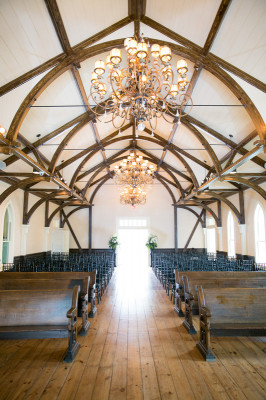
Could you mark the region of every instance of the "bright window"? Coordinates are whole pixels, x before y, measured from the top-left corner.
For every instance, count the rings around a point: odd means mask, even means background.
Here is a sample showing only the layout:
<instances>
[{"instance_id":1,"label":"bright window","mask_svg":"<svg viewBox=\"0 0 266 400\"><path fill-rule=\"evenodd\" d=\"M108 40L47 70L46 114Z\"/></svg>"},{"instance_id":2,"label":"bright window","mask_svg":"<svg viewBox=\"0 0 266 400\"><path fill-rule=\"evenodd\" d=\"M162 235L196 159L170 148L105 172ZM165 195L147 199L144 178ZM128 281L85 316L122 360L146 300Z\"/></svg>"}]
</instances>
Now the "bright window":
<instances>
[{"instance_id":1,"label":"bright window","mask_svg":"<svg viewBox=\"0 0 266 400\"><path fill-rule=\"evenodd\" d=\"M233 216L231 212L229 212L227 220L227 224L228 242L228 256L231 257L235 257L235 229Z\"/></svg>"},{"instance_id":2,"label":"bright window","mask_svg":"<svg viewBox=\"0 0 266 400\"><path fill-rule=\"evenodd\" d=\"M255 244L256 262L259 263L265 263L266 261L266 253L265 232L265 222L264 213L262 208L259 203L255 209L254 222L255 240Z\"/></svg>"},{"instance_id":3,"label":"bright window","mask_svg":"<svg viewBox=\"0 0 266 400\"><path fill-rule=\"evenodd\" d=\"M207 234L207 252L210 253L216 253L216 227L214 218L210 217L208 217L206 221L206 222L207 231L206 229Z\"/></svg>"},{"instance_id":4,"label":"bright window","mask_svg":"<svg viewBox=\"0 0 266 400\"><path fill-rule=\"evenodd\" d=\"M2 263L8 263L12 262L13 255L12 254L12 211L11 206L8 206L5 212L3 224L3 228L2 247Z\"/></svg>"}]
</instances>

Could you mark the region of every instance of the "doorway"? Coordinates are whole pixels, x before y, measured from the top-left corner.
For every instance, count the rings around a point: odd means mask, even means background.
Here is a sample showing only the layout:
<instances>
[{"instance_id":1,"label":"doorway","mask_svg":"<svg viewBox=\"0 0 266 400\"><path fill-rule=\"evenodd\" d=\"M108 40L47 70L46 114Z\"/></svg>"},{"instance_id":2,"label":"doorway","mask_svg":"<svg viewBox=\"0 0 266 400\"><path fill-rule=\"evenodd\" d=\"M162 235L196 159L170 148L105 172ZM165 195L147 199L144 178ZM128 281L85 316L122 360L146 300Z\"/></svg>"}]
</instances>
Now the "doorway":
<instances>
[{"instance_id":1,"label":"doorway","mask_svg":"<svg viewBox=\"0 0 266 400\"><path fill-rule=\"evenodd\" d=\"M148 223L147 219L124 219L119 219L118 228L118 240L119 244L117 254L117 265L121 267L131 268L135 270L145 268L149 265L149 253L146 244L145 246L148 236Z\"/></svg>"}]
</instances>

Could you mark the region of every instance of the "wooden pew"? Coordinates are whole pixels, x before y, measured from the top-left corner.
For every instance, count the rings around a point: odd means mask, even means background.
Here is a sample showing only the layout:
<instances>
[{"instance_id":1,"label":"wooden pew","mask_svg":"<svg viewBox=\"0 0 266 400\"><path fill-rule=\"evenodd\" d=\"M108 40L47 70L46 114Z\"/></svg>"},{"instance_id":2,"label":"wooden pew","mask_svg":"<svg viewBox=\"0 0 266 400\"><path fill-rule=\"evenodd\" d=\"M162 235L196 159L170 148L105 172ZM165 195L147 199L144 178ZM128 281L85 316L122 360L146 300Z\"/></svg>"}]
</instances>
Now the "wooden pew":
<instances>
[{"instance_id":1,"label":"wooden pew","mask_svg":"<svg viewBox=\"0 0 266 400\"><path fill-rule=\"evenodd\" d=\"M215 361L215 357L211 349L210 336L265 336L266 332L266 288L215 288L203 289L202 286L197 286L199 303L200 341L196 344L206 361Z\"/></svg>"},{"instance_id":2,"label":"wooden pew","mask_svg":"<svg viewBox=\"0 0 266 400\"><path fill-rule=\"evenodd\" d=\"M95 299L96 277L97 272L98 271L94 270L90 272L6 272L0 273L0 280L3 279L79 279L88 276L90 277L89 290L89 301L91 305L91 309L88 315L89 318L93 318L97 311L95 303Z\"/></svg>"},{"instance_id":3,"label":"wooden pew","mask_svg":"<svg viewBox=\"0 0 266 400\"><path fill-rule=\"evenodd\" d=\"M78 302L78 317L82 317L82 327L79 333L81 335L86 335L87 332L90 326L88 319L88 294L90 278L89 276L80 278L60 279L0 279L0 290L42 290L65 289L72 289L76 286L80 287Z\"/></svg>"},{"instance_id":4,"label":"wooden pew","mask_svg":"<svg viewBox=\"0 0 266 400\"><path fill-rule=\"evenodd\" d=\"M251 277L255 278L266 277L265 271L180 271L175 268L175 284L176 288L175 301L175 305L174 310L180 317L184 317L184 313L182 309L182 300L184 300L184 289L183 285L182 276L185 275L189 278L198 279L196 278L202 279L206 279L213 280L217 278L222 278L226 280L230 278L234 278L239 277L237 278L245 279Z\"/></svg>"},{"instance_id":5,"label":"wooden pew","mask_svg":"<svg viewBox=\"0 0 266 400\"><path fill-rule=\"evenodd\" d=\"M79 286L75 286L74 289L60 290L8 290L0 291L0 339L19 339L68 338L68 350L64 361L72 362L80 346L77 340L77 314Z\"/></svg>"},{"instance_id":6,"label":"wooden pew","mask_svg":"<svg viewBox=\"0 0 266 400\"><path fill-rule=\"evenodd\" d=\"M185 314L185 319L183 325L191 335L197 333L193 324L193 320L192 315L199 315L198 296L196 289L196 286L199 285L203 287L203 289L214 288L220 289L221 288L266 288L266 276L255 278L253 276L245 278L226 278L228 279L218 277L214 279L198 278L188 277L187 275L183 275L182 277L184 292Z\"/></svg>"}]
</instances>

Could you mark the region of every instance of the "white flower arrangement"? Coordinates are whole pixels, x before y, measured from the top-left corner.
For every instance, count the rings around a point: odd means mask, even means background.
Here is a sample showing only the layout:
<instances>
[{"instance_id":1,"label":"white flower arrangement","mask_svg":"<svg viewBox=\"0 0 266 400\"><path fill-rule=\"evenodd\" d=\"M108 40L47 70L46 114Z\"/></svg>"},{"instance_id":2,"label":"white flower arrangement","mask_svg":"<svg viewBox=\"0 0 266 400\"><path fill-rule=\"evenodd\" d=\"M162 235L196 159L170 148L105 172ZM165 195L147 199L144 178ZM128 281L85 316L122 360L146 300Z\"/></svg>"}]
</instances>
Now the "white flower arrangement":
<instances>
[{"instance_id":1,"label":"white flower arrangement","mask_svg":"<svg viewBox=\"0 0 266 400\"><path fill-rule=\"evenodd\" d=\"M119 244L118 239L116 234L115 234L113 235L112 235L110 239L108 245L109 243L109 248L113 249L114 251Z\"/></svg>"},{"instance_id":2,"label":"white flower arrangement","mask_svg":"<svg viewBox=\"0 0 266 400\"><path fill-rule=\"evenodd\" d=\"M158 245L158 237L156 235L152 234L148 237L148 239L146 243L146 248L147 246L150 250L156 248Z\"/></svg>"}]
</instances>

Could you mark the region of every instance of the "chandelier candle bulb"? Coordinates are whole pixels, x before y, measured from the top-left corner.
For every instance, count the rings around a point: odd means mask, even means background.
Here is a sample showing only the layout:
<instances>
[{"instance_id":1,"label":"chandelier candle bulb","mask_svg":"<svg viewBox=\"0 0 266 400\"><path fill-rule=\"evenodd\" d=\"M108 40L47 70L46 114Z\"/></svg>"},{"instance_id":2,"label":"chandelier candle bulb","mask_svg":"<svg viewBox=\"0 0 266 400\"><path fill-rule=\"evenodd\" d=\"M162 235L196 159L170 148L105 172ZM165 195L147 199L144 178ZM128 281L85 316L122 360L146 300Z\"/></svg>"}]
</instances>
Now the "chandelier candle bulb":
<instances>
[{"instance_id":1,"label":"chandelier candle bulb","mask_svg":"<svg viewBox=\"0 0 266 400\"><path fill-rule=\"evenodd\" d=\"M160 50L160 57L163 63L166 63L170 61L172 57L171 53L171 49L167 46L162 46Z\"/></svg>"},{"instance_id":2,"label":"chandelier candle bulb","mask_svg":"<svg viewBox=\"0 0 266 400\"><path fill-rule=\"evenodd\" d=\"M97 83L98 79L98 76L96 72L92 72L91 77L91 83L93 84Z\"/></svg>"},{"instance_id":3,"label":"chandelier candle bulb","mask_svg":"<svg viewBox=\"0 0 266 400\"><path fill-rule=\"evenodd\" d=\"M161 49L160 45L156 44L153 44L151 48L151 53L152 57L157 58L160 56L160 49Z\"/></svg>"},{"instance_id":4,"label":"chandelier candle bulb","mask_svg":"<svg viewBox=\"0 0 266 400\"><path fill-rule=\"evenodd\" d=\"M187 63L185 60L182 59L177 61L177 72L181 75L182 75L186 74L188 70Z\"/></svg>"},{"instance_id":5,"label":"chandelier candle bulb","mask_svg":"<svg viewBox=\"0 0 266 400\"><path fill-rule=\"evenodd\" d=\"M137 49L137 57L141 59L145 59L146 58L148 54L148 50L147 45L145 42L140 42L139 44L138 42Z\"/></svg>"},{"instance_id":6,"label":"chandelier candle bulb","mask_svg":"<svg viewBox=\"0 0 266 400\"><path fill-rule=\"evenodd\" d=\"M136 55L137 49L138 44L136 40L132 39L131 39L128 44L127 52L128 52L132 57L135 53Z\"/></svg>"},{"instance_id":7,"label":"chandelier candle bulb","mask_svg":"<svg viewBox=\"0 0 266 400\"><path fill-rule=\"evenodd\" d=\"M102 75L105 71L105 66L104 61L100 60L98 60L95 62L95 66L94 71L97 75Z\"/></svg>"},{"instance_id":8,"label":"chandelier candle bulb","mask_svg":"<svg viewBox=\"0 0 266 400\"><path fill-rule=\"evenodd\" d=\"M114 64L116 65L120 63L122 58L121 57L121 50L116 48L113 48L110 53L110 61Z\"/></svg>"},{"instance_id":9,"label":"chandelier candle bulb","mask_svg":"<svg viewBox=\"0 0 266 400\"><path fill-rule=\"evenodd\" d=\"M106 64L110 70L111 69L113 68L113 64L110 59L110 55L109 54L106 58Z\"/></svg>"}]
</instances>

